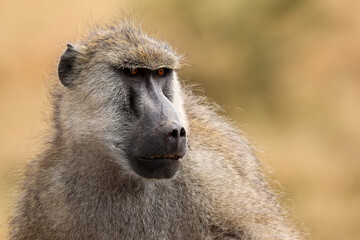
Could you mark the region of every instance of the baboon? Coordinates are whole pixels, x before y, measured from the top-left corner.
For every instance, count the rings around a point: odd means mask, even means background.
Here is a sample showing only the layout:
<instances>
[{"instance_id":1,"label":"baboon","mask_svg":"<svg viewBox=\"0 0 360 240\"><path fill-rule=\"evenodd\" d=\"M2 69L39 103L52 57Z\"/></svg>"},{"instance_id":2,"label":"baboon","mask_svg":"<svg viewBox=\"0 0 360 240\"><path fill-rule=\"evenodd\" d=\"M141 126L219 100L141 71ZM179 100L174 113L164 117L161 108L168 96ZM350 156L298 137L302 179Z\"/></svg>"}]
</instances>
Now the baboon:
<instances>
[{"instance_id":1,"label":"baboon","mask_svg":"<svg viewBox=\"0 0 360 240\"><path fill-rule=\"evenodd\" d=\"M57 84L52 88L53 106L53 132L42 154L28 164L21 188L22 192L10 224L10 239L270 239L304 239L289 220L276 194L265 178L262 164L256 157L252 146L242 133L225 119L202 97L196 96L178 80L176 71L181 67L182 57L166 43L149 37L138 24L128 21L122 21L111 26L97 27L84 39L76 43L68 45L59 62Z\"/></svg>"}]
</instances>

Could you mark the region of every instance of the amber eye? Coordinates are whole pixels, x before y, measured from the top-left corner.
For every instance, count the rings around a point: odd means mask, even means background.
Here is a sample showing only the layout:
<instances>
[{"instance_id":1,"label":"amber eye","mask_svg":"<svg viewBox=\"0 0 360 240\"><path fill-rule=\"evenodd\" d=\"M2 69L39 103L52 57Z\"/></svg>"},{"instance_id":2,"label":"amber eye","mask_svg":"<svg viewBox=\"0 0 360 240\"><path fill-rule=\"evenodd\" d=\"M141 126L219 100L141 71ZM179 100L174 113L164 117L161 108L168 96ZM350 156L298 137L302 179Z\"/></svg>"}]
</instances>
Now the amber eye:
<instances>
[{"instance_id":1,"label":"amber eye","mask_svg":"<svg viewBox=\"0 0 360 240\"><path fill-rule=\"evenodd\" d=\"M163 68L159 68L161 69L157 69L156 72L158 76L163 76L165 73L165 69Z\"/></svg>"},{"instance_id":2,"label":"amber eye","mask_svg":"<svg viewBox=\"0 0 360 240\"><path fill-rule=\"evenodd\" d=\"M138 72L138 69L136 68L130 70L131 75L135 76Z\"/></svg>"}]
</instances>

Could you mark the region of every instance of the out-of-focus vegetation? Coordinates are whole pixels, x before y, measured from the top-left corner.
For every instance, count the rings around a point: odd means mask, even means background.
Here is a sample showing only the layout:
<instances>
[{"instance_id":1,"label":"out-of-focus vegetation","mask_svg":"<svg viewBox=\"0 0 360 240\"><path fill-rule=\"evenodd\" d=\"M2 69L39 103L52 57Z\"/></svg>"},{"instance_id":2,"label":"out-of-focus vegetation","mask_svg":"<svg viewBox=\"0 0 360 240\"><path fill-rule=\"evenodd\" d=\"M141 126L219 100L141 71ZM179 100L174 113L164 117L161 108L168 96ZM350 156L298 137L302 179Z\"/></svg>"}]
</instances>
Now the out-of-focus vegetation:
<instances>
[{"instance_id":1,"label":"out-of-focus vegetation","mask_svg":"<svg viewBox=\"0 0 360 240\"><path fill-rule=\"evenodd\" d=\"M49 75L55 71L58 59L66 43L85 33L90 22L107 23L121 13L130 13L142 18L144 27L170 41L187 56L188 65L180 73L181 78L190 83L199 83L205 94L224 108L226 113L261 147L260 157L273 169L273 175L283 186L288 206L293 209L298 222L304 223L310 234L310 239L360 239L360 30L360 2L355 0L332 1L282 0L225 1L207 0L144 1L86 0L77 1L13 0L0 0L0 197L0 239L7 232L6 219L10 212L7 206L15 202L15 170L28 161L41 149L41 137L47 128L46 120L49 113L46 92L42 84L50 79Z\"/></svg>"}]
</instances>

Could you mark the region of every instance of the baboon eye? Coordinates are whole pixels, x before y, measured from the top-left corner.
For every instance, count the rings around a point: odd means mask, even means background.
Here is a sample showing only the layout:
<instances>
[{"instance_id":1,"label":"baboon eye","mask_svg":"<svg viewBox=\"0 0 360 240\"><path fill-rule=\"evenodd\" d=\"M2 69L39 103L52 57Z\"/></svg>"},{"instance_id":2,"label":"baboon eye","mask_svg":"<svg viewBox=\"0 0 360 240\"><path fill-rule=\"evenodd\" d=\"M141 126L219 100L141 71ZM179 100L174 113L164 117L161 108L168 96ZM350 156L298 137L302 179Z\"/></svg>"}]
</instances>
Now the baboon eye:
<instances>
[{"instance_id":1,"label":"baboon eye","mask_svg":"<svg viewBox=\"0 0 360 240\"><path fill-rule=\"evenodd\" d=\"M128 68L130 69L124 69L124 71L128 76L133 77L137 76L139 73L139 69L137 68L130 68L132 69Z\"/></svg>"},{"instance_id":2,"label":"baboon eye","mask_svg":"<svg viewBox=\"0 0 360 240\"><path fill-rule=\"evenodd\" d=\"M132 75L134 76L138 73L138 69L136 68L132 69L130 69L131 76Z\"/></svg>"},{"instance_id":3,"label":"baboon eye","mask_svg":"<svg viewBox=\"0 0 360 240\"><path fill-rule=\"evenodd\" d=\"M164 77L166 74L166 69L164 68L160 68L156 70L155 71L155 75L158 77Z\"/></svg>"},{"instance_id":4,"label":"baboon eye","mask_svg":"<svg viewBox=\"0 0 360 240\"><path fill-rule=\"evenodd\" d=\"M165 70L162 68L161 68L157 70L157 74L161 76L165 73Z\"/></svg>"}]
</instances>

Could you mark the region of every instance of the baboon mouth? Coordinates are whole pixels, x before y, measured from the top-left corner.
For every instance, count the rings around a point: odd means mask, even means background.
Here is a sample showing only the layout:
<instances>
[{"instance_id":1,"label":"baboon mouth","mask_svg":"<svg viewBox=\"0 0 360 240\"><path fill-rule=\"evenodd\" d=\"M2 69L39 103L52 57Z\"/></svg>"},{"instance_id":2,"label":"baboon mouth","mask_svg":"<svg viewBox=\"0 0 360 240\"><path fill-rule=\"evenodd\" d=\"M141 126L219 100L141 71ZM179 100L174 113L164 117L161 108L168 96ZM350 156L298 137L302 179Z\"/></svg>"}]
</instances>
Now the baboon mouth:
<instances>
[{"instance_id":1,"label":"baboon mouth","mask_svg":"<svg viewBox=\"0 0 360 240\"><path fill-rule=\"evenodd\" d=\"M155 156L135 157L129 162L133 170L139 175L146 178L163 179L169 179L175 176L179 169L180 165L179 156L175 155L176 156Z\"/></svg>"},{"instance_id":2,"label":"baboon mouth","mask_svg":"<svg viewBox=\"0 0 360 240\"><path fill-rule=\"evenodd\" d=\"M168 155L166 156L142 156L136 157L142 160L178 160L184 156L174 155Z\"/></svg>"}]
</instances>

